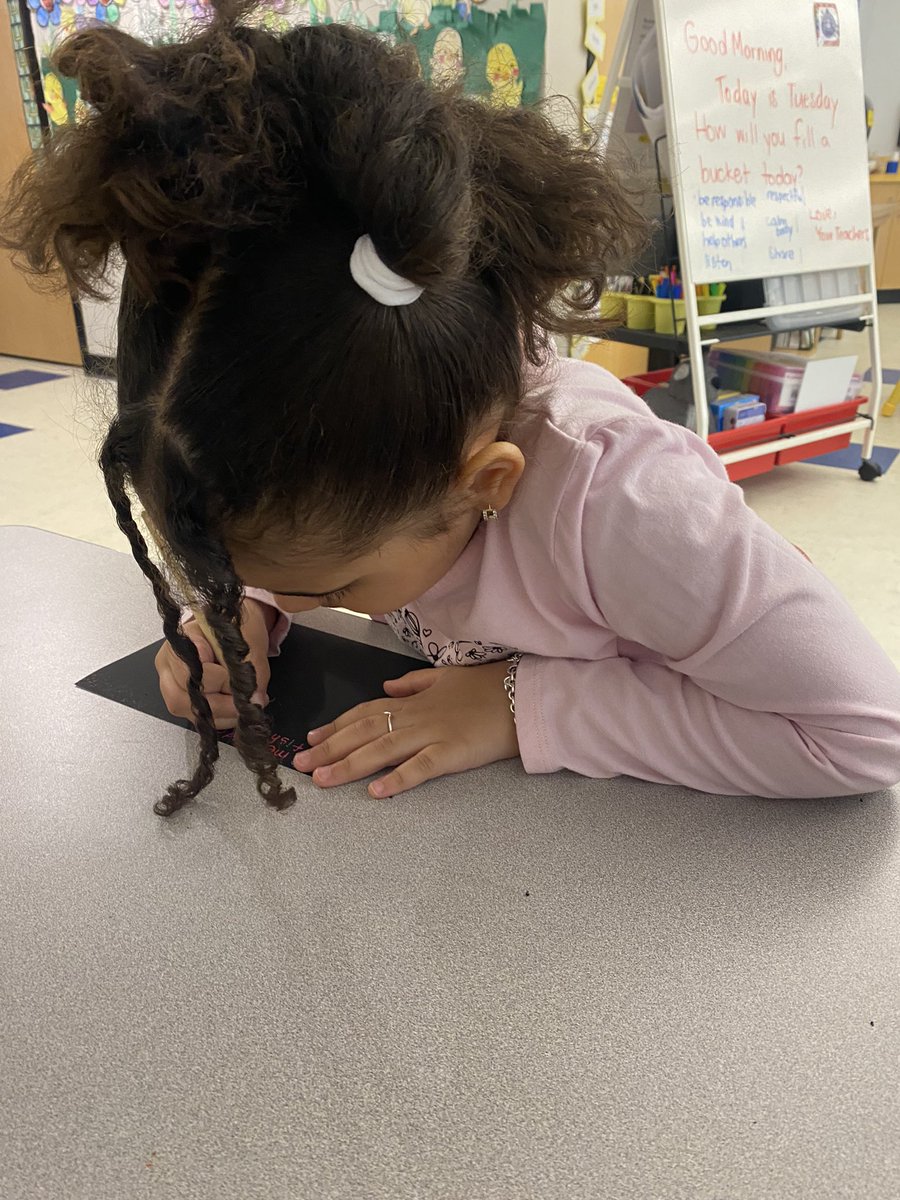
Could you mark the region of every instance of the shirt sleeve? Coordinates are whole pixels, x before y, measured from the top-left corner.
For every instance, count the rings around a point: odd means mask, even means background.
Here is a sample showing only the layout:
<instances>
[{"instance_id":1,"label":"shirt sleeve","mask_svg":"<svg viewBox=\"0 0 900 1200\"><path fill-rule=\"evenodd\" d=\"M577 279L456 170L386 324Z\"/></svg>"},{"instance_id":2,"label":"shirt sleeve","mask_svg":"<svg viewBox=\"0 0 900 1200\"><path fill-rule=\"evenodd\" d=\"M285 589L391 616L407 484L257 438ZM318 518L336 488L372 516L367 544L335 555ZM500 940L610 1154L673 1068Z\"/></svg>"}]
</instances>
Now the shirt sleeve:
<instances>
[{"instance_id":1,"label":"shirt sleeve","mask_svg":"<svg viewBox=\"0 0 900 1200\"><path fill-rule=\"evenodd\" d=\"M719 793L785 797L819 797L872 791L900 781L900 674L825 576L747 507L740 489L728 482L718 458L691 433L655 419L637 417L620 420L583 446L561 506L555 555L558 578L572 581L571 596L582 612L617 635L608 658L592 661L525 656L517 673L516 708L521 754L527 771L546 772L566 768L598 778L622 774Z\"/></svg>"}]
</instances>

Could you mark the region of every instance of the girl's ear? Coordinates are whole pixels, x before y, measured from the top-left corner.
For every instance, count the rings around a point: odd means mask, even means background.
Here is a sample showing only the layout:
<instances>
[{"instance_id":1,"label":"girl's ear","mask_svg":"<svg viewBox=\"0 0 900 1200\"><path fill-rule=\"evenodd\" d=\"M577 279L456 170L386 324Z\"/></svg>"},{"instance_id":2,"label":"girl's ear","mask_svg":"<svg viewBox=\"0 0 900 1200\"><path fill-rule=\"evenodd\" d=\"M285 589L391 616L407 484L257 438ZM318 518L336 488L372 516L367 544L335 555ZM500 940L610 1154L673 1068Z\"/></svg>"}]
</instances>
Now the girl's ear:
<instances>
[{"instance_id":1,"label":"girl's ear","mask_svg":"<svg viewBox=\"0 0 900 1200\"><path fill-rule=\"evenodd\" d=\"M509 442L492 442L487 446L475 452L464 465L460 475L458 486L460 492L471 497L473 508L484 510L492 508L499 511L507 506L525 469L525 460L521 450Z\"/></svg>"}]
</instances>

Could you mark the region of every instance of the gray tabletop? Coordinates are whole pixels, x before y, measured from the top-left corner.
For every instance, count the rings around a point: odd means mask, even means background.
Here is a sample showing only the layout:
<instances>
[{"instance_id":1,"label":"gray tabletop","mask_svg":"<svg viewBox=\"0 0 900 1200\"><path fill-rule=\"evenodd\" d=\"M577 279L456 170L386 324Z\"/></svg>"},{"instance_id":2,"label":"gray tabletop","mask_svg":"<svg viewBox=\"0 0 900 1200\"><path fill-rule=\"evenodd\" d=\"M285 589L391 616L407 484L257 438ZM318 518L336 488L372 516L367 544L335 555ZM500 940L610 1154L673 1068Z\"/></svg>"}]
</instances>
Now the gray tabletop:
<instances>
[{"instance_id":1,"label":"gray tabletop","mask_svg":"<svg viewBox=\"0 0 900 1200\"><path fill-rule=\"evenodd\" d=\"M0 842L0 1195L5 1199L128 1200L132 1197L479 1200L572 1197L709 1200L894 1197L900 1194L900 864L897 795L798 803L719 798L631 781L527 776L513 763L438 782L394 801L371 802L359 785L323 795L298 775L299 803L281 815L263 806L235 752L225 747L216 781L197 804L168 821L152 815L151 803L194 754L193 735L74 688L75 679L158 636L149 592L130 557L35 530L0 529L0 734L4 809ZM318 616L319 626L371 641L391 636L367 622L332 613Z\"/></svg>"}]
</instances>

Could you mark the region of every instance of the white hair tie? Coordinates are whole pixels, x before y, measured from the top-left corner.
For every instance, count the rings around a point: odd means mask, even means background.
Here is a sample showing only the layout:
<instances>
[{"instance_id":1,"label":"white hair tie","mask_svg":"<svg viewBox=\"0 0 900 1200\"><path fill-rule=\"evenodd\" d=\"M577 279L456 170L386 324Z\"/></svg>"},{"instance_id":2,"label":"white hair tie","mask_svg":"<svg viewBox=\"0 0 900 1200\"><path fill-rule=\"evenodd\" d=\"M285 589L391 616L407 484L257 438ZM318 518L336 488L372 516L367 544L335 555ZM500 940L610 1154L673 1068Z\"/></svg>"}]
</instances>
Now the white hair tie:
<instances>
[{"instance_id":1,"label":"white hair tie","mask_svg":"<svg viewBox=\"0 0 900 1200\"><path fill-rule=\"evenodd\" d=\"M350 260L350 272L357 285L379 303L390 307L408 305L417 301L424 292L424 288L393 272L379 256L369 235L363 235L356 241Z\"/></svg>"}]
</instances>

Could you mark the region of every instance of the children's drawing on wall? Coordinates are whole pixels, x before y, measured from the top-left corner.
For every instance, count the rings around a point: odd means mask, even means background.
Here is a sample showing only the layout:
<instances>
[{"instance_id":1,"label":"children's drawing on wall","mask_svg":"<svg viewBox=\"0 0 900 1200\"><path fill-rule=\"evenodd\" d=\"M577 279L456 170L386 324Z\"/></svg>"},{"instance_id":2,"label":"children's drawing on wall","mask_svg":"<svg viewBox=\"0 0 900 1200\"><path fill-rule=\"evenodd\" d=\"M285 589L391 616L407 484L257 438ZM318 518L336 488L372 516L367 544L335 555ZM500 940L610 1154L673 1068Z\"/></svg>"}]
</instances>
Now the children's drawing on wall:
<instances>
[{"instance_id":1,"label":"children's drawing on wall","mask_svg":"<svg viewBox=\"0 0 900 1200\"><path fill-rule=\"evenodd\" d=\"M466 90L482 96L497 106L512 107L536 102L540 97L543 77L546 16L544 3L504 3L500 0L486 0L482 3L431 4L431 30L420 30L413 41L427 78L443 83L451 69L463 78ZM446 37L451 30L459 40ZM382 17L383 26L389 17Z\"/></svg>"},{"instance_id":2,"label":"children's drawing on wall","mask_svg":"<svg viewBox=\"0 0 900 1200\"><path fill-rule=\"evenodd\" d=\"M48 116L52 128L60 128L76 122L81 116L79 105L83 108L75 81L60 75L52 69L48 56L42 55L39 62L43 86L43 107Z\"/></svg>"},{"instance_id":3,"label":"children's drawing on wall","mask_svg":"<svg viewBox=\"0 0 900 1200\"><path fill-rule=\"evenodd\" d=\"M499 43L491 47L488 53L486 73L488 82L491 88L491 102L498 107L517 107L521 105L523 88L518 61L512 47L506 43Z\"/></svg>"},{"instance_id":4,"label":"children's drawing on wall","mask_svg":"<svg viewBox=\"0 0 900 1200\"><path fill-rule=\"evenodd\" d=\"M54 72L49 71L43 76L44 108L54 126L62 126L69 123L69 113L64 94L63 85L58 75Z\"/></svg>"},{"instance_id":5,"label":"children's drawing on wall","mask_svg":"<svg viewBox=\"0 0 900 1200\"><path fill-rule=\"evenodd\" d=\"M457 17L466 23L470 23L474 4L479 4L484 3L484 0L460 0L455 5L455 9Z\"/></svg>"},{"instance_id":6,"label":"children's drawing on wall","mask_svg":"<svg viewBox=\"0 0 900 1200\"><path fill-rule=\"evenodd\" d=\"M544 3L525 0L383 0L260 0L253 21L280 34L297 25L341 23L376 32L391 42L406 40L415 48L423 77L445 87L462 81L466 90L502 107L532 103L540 98L543 71L546 19ZM72 32L104 20L154 45L169 44L183 39L188 28L212 18L211 0L27 0L32 16L32 29L44 80L45 106L53 129L85 117L87 110L73 81L60 78L50 67L49 58L56 43Z\"/></svg>"},{"instance_id":7,"label":"children's drawing on wall","mask_svg":"<svg viewBox=\"0 0 900 1200\"><path fill-rule=\"evenodd\" d=\"M369 29L369 22L367 16L357 6L352 0L344 0L337 19L339 23L352 26Z\"/></svg>"},{"instance_id":8,"label":"children's drawing on wall","mask_svg":"<svg viewBox=\"0 0 900 1200\"><path fill-rule=\"evenodd\" d=\"M431 13L432 7L431 0L397 0L396 14L401 25L412 37L422 29L427 30L431 28Z\"/></svg>"},{"instance_id":9,"label":"children's drawing on wall","mask_svg":"<svg viewBox=\"0 0 900 1200\"><path fill-rule=\"evenodd\" d=\"M158 5L168 16L167 24L170 30L181 29L189 23L204 22L211 18L212 10L209 0L157 0ZM152 4L147 0L138 0L137 8L149 8L153 12Z\"/></svg>"},{"instance_id":10,"label":"children's drawing on wall","mask_svg":"<svg viewBox=\"0 0 900 1200\"><path fill-rule=\"evenodd\" d=\"M60 0L28 0L28 7L34 15L33 19L41 30L51 25L59 26L62 18L62 9Z\"/></svg>"},{"instance_id":11,"label":"children's drawing on wall","mask_svg":"<svg viewBox=\"0 0 900 1200\"><path fill-rule=\"evenodd\" d=\"M442 84L461 79L467 89L503 107L535 102L540 96L543 72L546 16L544 3L533 3L528 0L447 0L441 4L427 0L306 0L293 14L298 21L316 24L337 21L370 29L393 41L405 38L415 47L424 77Z\"/></svg>"},{"instance_id":12,"label":"children's drawing on wall","mask_svg":"<svg viewBox=\"0 0 900 1200\"><path fill-rule=\"evenodd\" d=\"M92 10L94 18L98 21L104 21L115 23L120 20L121 12L121 4L124 4L125 0L120 0L119 4L111 0L111 3L98 3L92 6L88 6L88 11Z\"/></svg>"},{"instance_id":13,"label":"children's drawing on wall","mask_svg":"<svg viewBox=\"0 0 900 1200\"><path fill-rule=\"evenodd\" d=\"M465 71L462 39L458 30L447 26L438 33L429 66L430 80L437 86L453 86L461 80Z\"/></svg>"}]
</instances>

